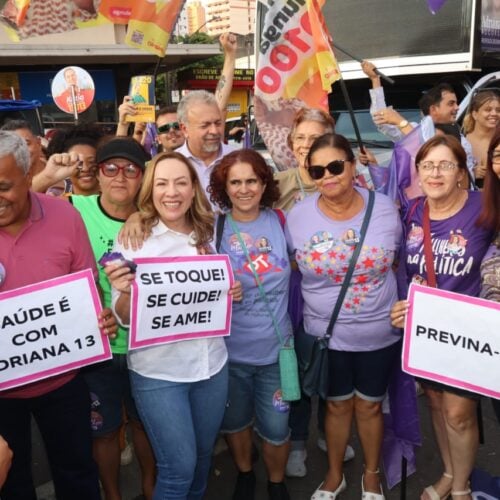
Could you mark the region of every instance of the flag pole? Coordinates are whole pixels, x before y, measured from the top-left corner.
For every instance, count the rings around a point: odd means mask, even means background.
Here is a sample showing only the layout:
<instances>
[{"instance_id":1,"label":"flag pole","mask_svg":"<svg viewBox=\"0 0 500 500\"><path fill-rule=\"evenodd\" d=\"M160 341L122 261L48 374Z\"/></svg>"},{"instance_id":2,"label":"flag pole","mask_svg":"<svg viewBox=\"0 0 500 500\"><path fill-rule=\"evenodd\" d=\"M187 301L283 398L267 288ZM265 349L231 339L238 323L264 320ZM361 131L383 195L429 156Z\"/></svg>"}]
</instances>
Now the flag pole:
<instances>
[{"instance_id":1,"label":"flag pole","mask_svg":"<svg viewBox=\"0 0 500 500\"><path fill-rule=\"evenodd\" d=\"M359 129L354 112L348 91L339 66L338 65L338 71L340 76L339 81L344 99L350 116L353 127L358 145L361 152L365 154L365 150ZM335 52L336 45L334 46L331 42L331 47L333 52Z\"/></svg>"},{"instance_id":2,"label":"flag pole","mask_svg":"<svg viewBox=\"0 0 500 500\"><path fill-rule=\"evenodd\" d=\"M357 61L361 64L364 60L348 52L343 48L336 43L335 44L335 49L336 49L343 53L352 59ZM377 75L388 83L392 85L396 82L391 78L386 75L376 68L374 70Z\"/></svg>"}]
</instances>

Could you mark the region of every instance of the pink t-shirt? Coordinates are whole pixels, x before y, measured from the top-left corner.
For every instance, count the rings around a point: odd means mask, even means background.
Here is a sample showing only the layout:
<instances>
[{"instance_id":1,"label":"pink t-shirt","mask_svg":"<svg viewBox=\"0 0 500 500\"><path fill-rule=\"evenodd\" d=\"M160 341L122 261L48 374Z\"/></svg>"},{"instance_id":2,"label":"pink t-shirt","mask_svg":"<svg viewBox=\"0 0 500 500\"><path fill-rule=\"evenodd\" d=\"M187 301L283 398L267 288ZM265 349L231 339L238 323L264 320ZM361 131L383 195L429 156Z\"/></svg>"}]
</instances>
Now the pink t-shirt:
<instances>
[{"instance_id":1,"label":"pink t-shirt","mask_svg":"<svg viewBox=\"0 0 500 500\"><path fill-rule=\"evenodd\" d=\"M97 270L95 260L85 227L79 214L68 201L30 192L31 209L29 217L21 231L15 237L0 228L0 265L4 268L5 278L0 284L0 292L6 291L90 268L97 279ZM61 387L75 376L78 371L75 370L11 390L0 392L0 397L25 398L39 396Z\"/></svg>"}]
</instances>

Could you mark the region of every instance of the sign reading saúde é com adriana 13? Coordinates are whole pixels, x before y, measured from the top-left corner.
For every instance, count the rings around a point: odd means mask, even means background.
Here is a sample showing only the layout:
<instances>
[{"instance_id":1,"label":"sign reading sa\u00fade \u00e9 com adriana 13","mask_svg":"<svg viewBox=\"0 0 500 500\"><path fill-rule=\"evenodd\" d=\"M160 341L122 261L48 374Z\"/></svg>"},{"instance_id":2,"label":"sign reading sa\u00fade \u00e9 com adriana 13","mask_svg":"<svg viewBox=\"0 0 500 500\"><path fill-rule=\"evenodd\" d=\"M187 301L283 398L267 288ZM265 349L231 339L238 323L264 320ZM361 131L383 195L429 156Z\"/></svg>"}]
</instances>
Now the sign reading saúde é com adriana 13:
<instances>
[{"instance_id":1,"label":"sign reading sa\u00fade \u00e9 com adriana 13","mask_svg":"<svg viewBox=\"0 0 500 500\"><path fill-rule=\"evenodd\" d=\"M495 398L500 399L500 303L486 300L415 284L411 284L408 297L411 306L406 319L403 347L403 370L410 374Z\"/></svg>"},{"instance_id":2,"label":"sign reading sa\u00fade \u00e9 com adriana 13","mask_svg":"<svg viewBox=\"0 0 500 500\"><path fill-rule=\"evenodd\" d=\"M0 390L16 387L75 369L90 364L111 358L111 353L108 339L98 329L98 315L102 309L91 269L0 293Z\"/></svg>"}]
</instances>

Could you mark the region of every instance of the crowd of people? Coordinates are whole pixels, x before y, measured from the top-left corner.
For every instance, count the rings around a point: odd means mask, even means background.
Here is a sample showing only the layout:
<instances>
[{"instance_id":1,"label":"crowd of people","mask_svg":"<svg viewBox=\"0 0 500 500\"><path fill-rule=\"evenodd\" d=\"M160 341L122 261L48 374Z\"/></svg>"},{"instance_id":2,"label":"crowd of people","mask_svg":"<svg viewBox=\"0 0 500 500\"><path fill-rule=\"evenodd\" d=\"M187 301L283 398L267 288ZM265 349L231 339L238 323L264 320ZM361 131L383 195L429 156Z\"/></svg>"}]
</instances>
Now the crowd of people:
<instances>
[{"instance_id":1,"label":"crowd of people","mask_svg":"<svg viewBox=\"0 0 500 500\"><path fill-rule=\"evenodd\" d=\"M457 99L451 86L440 84L421 97L422 122L413 124L387 105L373 64L364 61L363 69L371 81L372 113L376 125L396 143L385 185L370 192L357 181L357 161L374 165L377 159L366 149L357 159L347 139L336 133L334 119L324 110L304 108L296 113L287 142L299 166L276 174L257 151L245 148L234 150L224 142L224 118L234 71L235 38L229 34L220 39L226 56L223 75L215 94L192 90L177 105L160 108L156 118L156 144L145 144L145 125L136 123L131 137L127 117L136 113L132 98L124 96L115 137L103 136L97 126L81 125L55 131L45 151L27 122L12 120L0 129L0 293L91 268L105 306L97 321L110 341L112 360L0 392L0 497L4 500L31 500L36 497L31 470L31 416L35 418L45 442L57 499L101 499L120 500L119 477L123 435L129 433L140 467L144 499L201 499L205 496L213 451L218 436L224 436L238 473L232 500L255 500L255 436L259 436L270 500L290 499L285 477L305 477L312 399L306 390L293 402L283 398L280 349L295 346L302 376L310 343L322 339L327 347L328 370L321 373L323 390L318 405L318 445L328 453L328 471L310 500L333 500L348 489L342 463L355 457L349 442L354 421L362 448L364 470L360 479L363 500L383 500L381 452L384 431L383 402L401 357L403 329L410 305L407 299L408 284L413 283L500 302L500 95L492 89L475 94L461 131L456 125ZM135 271L130 262L144 258L209 256L227 254L235 279L228 292L233 304L229 337L200 337L128 350ZM443 469L422 493L421 500L471 500L470 476L478 447L477 394L423 378L414 385L424 388ZM102 255L118 251L123 259L101 266ZM414 158L408 150L409 141L418 146Z\"/></svg>"}]
</instances>

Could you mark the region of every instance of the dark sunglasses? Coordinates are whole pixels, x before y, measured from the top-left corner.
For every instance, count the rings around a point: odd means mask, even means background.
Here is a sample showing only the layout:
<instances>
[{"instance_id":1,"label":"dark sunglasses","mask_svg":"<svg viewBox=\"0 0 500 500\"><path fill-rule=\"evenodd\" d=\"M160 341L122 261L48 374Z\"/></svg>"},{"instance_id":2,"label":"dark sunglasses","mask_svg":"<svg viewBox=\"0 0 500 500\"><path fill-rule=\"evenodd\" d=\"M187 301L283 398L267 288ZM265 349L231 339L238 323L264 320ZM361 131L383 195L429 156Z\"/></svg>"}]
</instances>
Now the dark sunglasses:
<instances>
[{"instance_id":1,"label":"dark sunglasses","mask_svg":"<svg viewBox=\"0 0 500 500\"><path fill-rule=\"evenodd\" d=\"M158 127L158 133L162 134L163 133L168 133L172 129L176 131L180 131L180 126L178 122L171 122L165 124Z\"/></svg>"},{"instance_id":2,"label":"dark sunglasses","mask_svg":"<svg viewBox=\"0 0 500 500\"><path fill-rule=\"evenodd\" d=\"M340 175L344 172L345 162L347 160L334 160L325 166L313 165L307 168L310 177L314 180L318 180L324 177L326 170L328 170L330 174L335 175Z\"/></svg>"}]
</instances>

